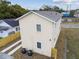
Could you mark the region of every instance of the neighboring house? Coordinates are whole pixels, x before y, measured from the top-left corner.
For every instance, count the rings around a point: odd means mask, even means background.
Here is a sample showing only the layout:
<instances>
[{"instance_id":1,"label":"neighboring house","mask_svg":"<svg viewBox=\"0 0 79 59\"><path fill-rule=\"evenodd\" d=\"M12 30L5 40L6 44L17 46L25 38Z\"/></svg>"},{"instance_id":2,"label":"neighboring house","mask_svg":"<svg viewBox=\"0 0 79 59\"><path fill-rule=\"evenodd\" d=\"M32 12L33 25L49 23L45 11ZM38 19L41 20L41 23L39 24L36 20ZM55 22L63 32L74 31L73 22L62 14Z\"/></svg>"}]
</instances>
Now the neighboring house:
<instances>
[{"instance_id":1,"label":"neighboring house","mask_svg":"<svg viewBox=\"0 0 79 59\"><path fill-rule=\"evenodd\" d=\"M19 27L19 22L17 21L14 20L16 19L2 19L4 20L0 20L0 37L5 37L16 32L19 32L20 28Z\"/></svg>"},{"instance_id":2,"label":"neighboring house","mask_svg":"<svg viewBox=\"0 0 79 59\"><path fill-rule=\"evenodd\" d=\"M78 18L79 18L79 12L77 12L73 15Z\"/></svg>"},{"instance_id":3,"label":"neighboring house","mask_svg":"<svg viewBox=\"0 0 79 59\"><path fill-rule=\"evenodd\" d=\"M79 10L76 10L74 14L75 17L79 18Z\"/></svg>"},{"instance_id":4,"label":"neighboring house","mask_svg":"<svg viewBox=\"0 0 79 59\"><path fill-rule=\"evenodd\" d=\"M32 50L37 53L47 56L51 57L51 49L54 48L55 48L56 43L58 39L59 34L61 29L61 25L60 24L62 19L62 15L59 13L51 11L31 11L26 14L16 19L17 20L19 20L20 28L22 43L22 48L26 48L28 50Z\"/></svg>"},{"instance_id":5,"label":"neighboring house","mask_svg":"<svg viewBox=\"0 0 79 59\"><path fill-rule=\"evenodd\" d=\"M8 36L8 33L7 33L10 28L6 26L0 26L0 37L4 37Z\"/></svg>"}]
</instances>

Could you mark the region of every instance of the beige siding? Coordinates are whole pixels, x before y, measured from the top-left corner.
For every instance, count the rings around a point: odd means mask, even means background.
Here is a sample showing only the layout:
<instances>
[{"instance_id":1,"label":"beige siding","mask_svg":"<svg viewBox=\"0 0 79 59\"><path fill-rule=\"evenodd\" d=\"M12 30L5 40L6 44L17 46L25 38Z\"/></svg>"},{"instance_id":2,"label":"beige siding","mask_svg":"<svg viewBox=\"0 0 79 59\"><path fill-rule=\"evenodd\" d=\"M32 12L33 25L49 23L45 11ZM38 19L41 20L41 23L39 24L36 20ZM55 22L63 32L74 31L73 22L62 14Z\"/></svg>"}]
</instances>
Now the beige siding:
<instances>
[{"instance_id":1,"label":"beige siding","mask_svg":"<svg viewBox=\"0 0 79 59\"><path fill-rule=\"evenodd\" d=\"M58 39L60 33L61 27L61 20L63 19L60 19L60 20L56 22L55 27L54 33L53 42L52 41L53 45L52 48L54 48Z\"/></svg>"},{"instance_id":2,"label":"beige siding","mask_svg":"<svg viewBox=\"0 0 79 59\"><path fill-rule=\"evenodd\" d=\"M45 55L50 57L51 55L51 48L54 47L55 47L54 39L56 35L55 32L55 27L54 23L51 22L47 20L36 15L32 13L32 14L29 15L23 18L19 21L20 25L21 36L22 42L22 46L27 49L31 49L35 52ZM36 28L36 24L41 24L41 32L37 32ZM37 48L37 42L41 42L42 48L40 49Z\"/></svg>"}]
</instances>

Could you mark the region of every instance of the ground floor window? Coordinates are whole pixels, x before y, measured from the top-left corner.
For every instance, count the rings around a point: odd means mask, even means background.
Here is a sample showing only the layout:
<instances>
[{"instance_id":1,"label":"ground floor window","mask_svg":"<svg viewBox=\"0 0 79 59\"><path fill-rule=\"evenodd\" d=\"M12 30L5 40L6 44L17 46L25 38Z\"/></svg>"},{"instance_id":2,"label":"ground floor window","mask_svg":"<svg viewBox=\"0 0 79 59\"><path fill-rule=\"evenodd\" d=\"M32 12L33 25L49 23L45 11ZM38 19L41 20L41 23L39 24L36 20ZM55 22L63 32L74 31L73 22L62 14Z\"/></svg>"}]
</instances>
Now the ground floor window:
<instances>
[{"instance_id":1,"label":"ground floor window","mask_svg":"<svg viewBox=\"0 0 79 59\"><path fill-rule=\"evenodd\" d=\"M41 50L41 42L37 42L37 48L40 48Z\"/></svg>"}]
</instances>

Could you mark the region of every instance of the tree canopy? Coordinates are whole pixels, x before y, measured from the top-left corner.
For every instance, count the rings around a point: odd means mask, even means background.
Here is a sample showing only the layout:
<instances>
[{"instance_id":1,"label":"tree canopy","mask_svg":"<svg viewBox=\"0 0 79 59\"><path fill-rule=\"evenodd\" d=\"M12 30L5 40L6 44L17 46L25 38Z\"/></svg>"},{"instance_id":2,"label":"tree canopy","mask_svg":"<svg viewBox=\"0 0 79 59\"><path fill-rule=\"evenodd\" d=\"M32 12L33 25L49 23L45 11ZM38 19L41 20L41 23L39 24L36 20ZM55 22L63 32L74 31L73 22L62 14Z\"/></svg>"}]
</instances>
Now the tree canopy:
<instances>
[{"instance_id":1,"label":"tree canopy","mask_svg":"<svg viewBox=\"0 0 79 59\"><path fill-rule=\"evenodd\" d=\"M70 16L73 17L76 11L77 10L71 10L70 12Z\"/></svg>"},{"instance_id":2,"label":"tree canopy","mask_svg":"<svg viewBox=\"0 0 79 59\"><path fill-rule=\"evenodd\" d=\"M26 10L20 6L16 4L14 5L10 4L12 3L8 1L3 0L5 1L1 0L0 7L0 19L15 18L20 17L22 15L28 12L28 10Z\"/></svg>"},{"instance_id":3,"label":"tree canopy","mask_svg":"<svg viewBox=\"0 0 79 59\"><path fill-rule=\"evenodd\" d=\"M60 13L64 11L65 10L58 8L60 7L54 6L54 7L46 5L44 5L38 10L45 11L55 11Z\"/></svg>"}]
</instances>

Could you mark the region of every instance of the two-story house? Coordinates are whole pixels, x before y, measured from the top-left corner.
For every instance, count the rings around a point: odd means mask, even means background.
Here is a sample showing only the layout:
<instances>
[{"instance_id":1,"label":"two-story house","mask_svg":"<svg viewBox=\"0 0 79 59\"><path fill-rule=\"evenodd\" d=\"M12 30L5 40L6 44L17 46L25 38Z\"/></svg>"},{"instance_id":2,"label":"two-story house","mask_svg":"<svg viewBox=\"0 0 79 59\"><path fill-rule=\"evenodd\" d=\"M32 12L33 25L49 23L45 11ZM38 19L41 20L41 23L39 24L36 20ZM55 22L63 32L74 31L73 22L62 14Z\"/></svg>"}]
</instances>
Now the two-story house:
<instances>
[{"instance_id":1,"label":"two-story house","mask_svg":"<svg viewBox=\"0 0 79 59\"><path fill-rule=\"evenodd\" d=\"M32 50L34 52L47 56L51 57L51 50L53 47L54 49L59 35L60 33L61 27L60 23L61 25L62 15L60 13L52 11L31 11L26 14L16 19L17 20L19 20L20 29L21 35L22 44L22 48L26 48L26 50Z\"/></svg>"}]
</instances>

